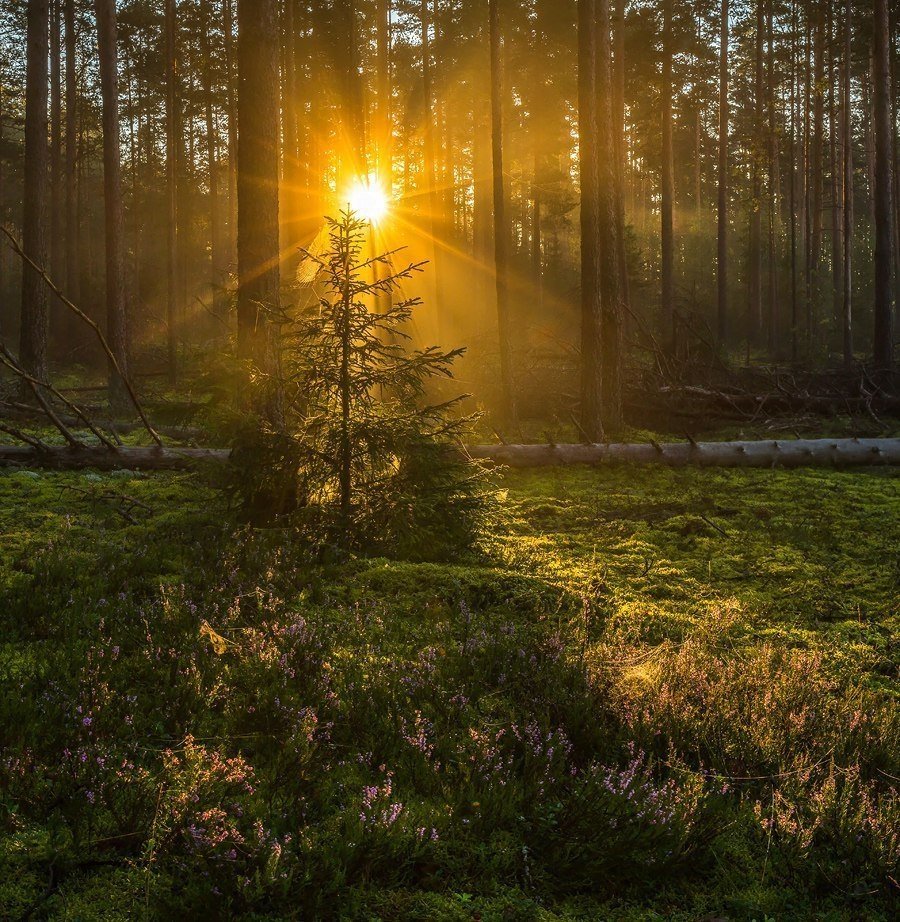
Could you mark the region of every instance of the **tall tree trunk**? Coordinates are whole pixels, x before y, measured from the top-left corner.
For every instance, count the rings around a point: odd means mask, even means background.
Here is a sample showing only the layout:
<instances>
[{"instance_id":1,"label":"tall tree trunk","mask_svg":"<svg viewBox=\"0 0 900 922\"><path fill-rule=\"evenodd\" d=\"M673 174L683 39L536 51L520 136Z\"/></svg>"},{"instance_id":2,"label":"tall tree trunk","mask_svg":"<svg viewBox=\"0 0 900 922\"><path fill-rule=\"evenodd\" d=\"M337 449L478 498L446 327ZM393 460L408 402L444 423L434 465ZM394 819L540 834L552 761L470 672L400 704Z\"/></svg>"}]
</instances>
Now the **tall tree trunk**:
<instances>
[{"instance_id":1,"label":"tall tree trunk","mask_svg":"<svg viewBox=\"0 0 900 922\"><path fill-rule=\"evenodd\" d=\"M47 262L47 208L49 155L48 140L48 111L49 0L29 0L27 8L25 134L23 203L23 250L38 266L45 267ZM24 370L34 377L42 380L47 379L48 291L38 272L26 264L23 268L20 337L20 361ZM30 397L30 390L23 383L23 394Z\"/></svg>"},{"instance_id":2,"label":"tall tree trunk","mask_svg":"<svg viewBox=\"0 0 900 922\"><path fill-rule=\"evenodd\" d=\"M178 133L176 51L176 0L165 0L165 62L166 84L166 200L167 204L166 239L166 265L167 287L166 315L167 335L168 370L170 382L174 384L178 373L177 336L178 292L179 288L178 233L177 155Z\"/></svg>"},{"instance_id":3,"label":"tall tree trunk","mask_svg":"<svg viewBox=\"0 0 900 922\"><path fill-rule=\"evenodd\" d=\"M50 26L50 242L50 273L56 284L64 284L63 274L65 265L63 239L61 182L62 178L62 134L61 33L61 19L60 0L52 0Z\"/></svg>"},{"instance_id":4,"label":"tall tree trunk","mask_svg":"<svg viewBox=\"0 0 900 922\"><path fill-rule=\"evenodd\" d=\"M440 276L438 235L443 232L443 226L437 182L435 160L434 124L435 118L433 95L430 25L430 0L420 0L420 38L422 62L423 144L424 191L427 203L427 218L424 223L434 264L432 276L432 288L434 299L435 329L439 340L443 332L443 307L440 297Z\"/></svg>"},{"instance_id":5,"label":"tall tree trunk","mask_svg":"<svg viewBox=\"0 0 900 922\"><path fill-rule=\"evenodd\" d=\"M391 110L391 12L392 0L377 0L376 15L376 110L375 143L376 165L378 181L385 195L391 200L393 193L393 156ZM389 310L392 300L392 292L388 289L377 293L378 308L383 312ZM375 270L379 277L385 276L389 268L376 263Z\"/></svg>"},{"instance_id":6,"label":"tall tree trunk","mask_svg":"<svg viewBox=\"0 0 900 922\"><path fill-rule=\"evenodd\" d=\"M234 0L224 0L224 45L228 135L228 263L232 268L236 262L237 234L237 158L238 136L235 63L234 38L235 17L234 8Z\"/></svg>"},{"instance_id":7,"label":"tall tree trunk","mask_svg":"<svg viewBox=\"0 0 900 922\"><path fill-rule=\"evenodd\" d=\"M845 0L843 83L842 118L843 164L843 241L842 302L842 343L845 368L851 370L853 361L852 306L852 254L853 232L853 167L851 75L852 65L852 0Z\"/></svg>"},{"instance_id":8,"label":"tall tree trunk","mask_svg":"<svg viewBox=\"0 0 900 922\"><path fill-rule=\"evenodd\" d=\"M797 33L798 29L796 0L791 1L791 36L790 147L789 151L790 169L789 203L790 211L790 278L791 290L790 294L791 308L791 360L794 365L799 360L798 337L797 248L797 170L796 155L798 110L799 102L797 88Z\"/></svg>"},{"instance_id":9,"label":"tall tree trunk","mask_svg":"<svg viewBox=\"0 0 900 922\"><path fill-rule=\"evenodd\" d=\"M65 0L64 18L65 22L65 53L66 65L65 88L65 135L66 139L65 156L65 205L66 219L65 258L66 262L65 281L68 295L77 305L80 301L80 271L78 253L79 226L78 221L77 198L77 77L75 16L75 0Z\"/></svg>"},{"instance_id":10,"label":"tall tree trunk","mask_svg":"<svg viewBox=\"0 0 900 922\"><path fill-rule=\"evenodd\" d=\"M597 145L598 124L596 0L578 0L578 139L580 188L581 344L581 427L585 435L594 442L600 440L604 434L603 428L601 316L601 277L599 182L599 165Z\"/></svg>"},{"instance_id":11,"label":"tall tree trunk","mask_svg":"<svg viewBox=\"0 0 900 922\"><path fill-rule=\"evenodd\" d=\"M763 76L764 14L764 0L755 0L756 22L754 53L754 137L751 141L752 162L751 167L751 197L750 210L747 334L748 356L750 345L759 342L762 314L762 243L761 228L763 141L765 134L763 111L764 84Z\"/></svg>"},{"instance_id":12,"label":"tall tree trunk","mask_svg":"<svg viewBox=\"0 0 900 922\"><path fill-rule=\"evenodd\" d=\"M391 89L390 56L391 52L391 0L377 0L376 71L376 104L377 108L376 151L378 177L385 195L392 196L393 178L392 162Z\"/></svg>"},{"instance_id":13,"label":"tall tree trunk","mask_svg":"<svg viewBox=\"0 0 900 922\"><path fill-rule=\"evenodd\" d=\"M341 159L340 166L339 187L343 192L350 181L363 178L366 169L365 152L365 130L363 110L363 91L359 68L360 53L355 0L338 0L336 11L340 32L338 39L342 44L338 50L341 60L343 128L346 135L345 144L349 149Z\"/></svg>"},{"instance_id":14,"label":"tall tree trunk","mask_svg":"<svg viewBox=\"0 0 900 922\"><path fill-rule=\"evenodd\" d=\"M217 316L220 308L223 279L219 202L219 172L217 154L217 131L213 112L214 95L211 60L212 42L212 15L211 0L203 0L203 21L201 43L204 61L210 62L200 70L203 94L206 141L206 154L208 173L210 264L210 284L214 309Z\"/></svg>"},{"instance_id":15,"label":"tall tree trunk","mask_svg":"<svg viewBox=\"0 0 900 922\"><path fill-rule=\"evenodd\" d=\"M672 0L663 0L663 13L661 107L662 113L661 220L661 314L670 351L674 352L676 347L676 324L674 278L674 241L673 218L674 194L673 127L673 67Z\"/></svg>"},{"instance_id":16,"label":"tall tree trunk","mask_svg":"<svg viewBox=\"0 0 900 922\"><path fill-rule=\"evenodd\" d=\"M124 213L122 196L119 134L117 28L115 0L95 0L95 11L97 20L102 104L106 290L106 333L108 342L118 365L118 370L110 363L108 374L109 398L111 405L117 408L129 407L130 402L127 388L120 375L128 375L128 347L124 236Z\"/></svg>"},{"instance_id":17,"label":"tall tree trunk","mask_svg":"<svg viewBox=\"0 0 900 922\"><path fill-rule=\"evenodd\" d=\"M767 88L768 130L769 151L768 155L769 213L767 270L768 285L766 319L768 352L770 357L776 357L780 316L778 301L778 277L777 244L780 234L780 183L778 129L776 118L775 96L776 90L775 55L772 0L767 0L766 19L768 84Z\"/></svg>"},{"instance_id":18,"label":"tall tree trunk","mask_svg":"<svg viewBox=\"0 0 900 922\"><path fill-rule=\"evenodd\" d=\"M809 248L807 255L807 330L808 348L812 348L817 339L819 280L818 276L822 245L824 173L824 127L825 39L824 12L822 0L817 0L815 7L813 95L813 131L810 161L810 210L808 218L810 225Z\"/></svg>"},{"instance_id":19,"label":"tall tree trunk","mask_svg":"<svg viewBox=\"0 0 900 922\"><path fill-rule=\"evenodd\" d=\"M728 304L728 146L729 122L728 73L729 13L729 0L721 0L719 80L719 127L718 150L717 229L717 327L719 344L724 346L728 338L729 317Z\"/></svg>"},{"instance_id":20,"label":"tall tree trunk","mask_svg":"<svg viewBox=\"0 0 900 922\"><path fill-rule=\"evenodd\" d=\"M836 329L840 323L843 285L842 280L842 210L841 184L842 170L839 162L840 150L839 134L840 136L838 89L837 85L840 41L840 29L832 8L829 4L828 17L829 54L828 58L829 120L829 151L831 242L832 317Z\"/></svg>"},{"instance_id":21,"label":"tall tree trunk","mask_svg":"<svg viewBox=\"0 0 900 922\"><path fill-rule=\"evenodd\" d=\"M599 249L602 256L600 279L601 322L600 327L603 423L606 432L618 430L622 425L621 345L622 341L621 328L625 308L621 283L623 273L619 264L621 249L618 236L622 233L620 170L617 161L617 147L613 123L614 98L610 30L610 0L595 0L596 6L598 35L596 49L597 130L599 233Z\"/></svg>"},{"instance_id":22,"label":"tall tree trunk","mask_svg":"<svg viewBox=\"0 0 900 922\"><path fill-rule=\"evenodd\" d=\"M627 0L617 0L617 9L614 36L614 79L613 96L614 100L613 119L613 128L616 146L616 162L618 169L619 207L619 264L621 273L620 292L624 311L628 315L630 308L630 287L625 228L625 203L624 199L626 152L625 123L625 17ZM623 317L623 325L627 321L627 317Z\"/></svg>"},{"instance_id":23,"label":"tall tree trunk","mask_svg":"<svg viewBox=\"0 0 900 922\"><path fill-rule=\"evenodd\" d=\"M511 425L517 424L517 412L512 371L512 356L509 296L509 273L508 262L509 230L507 225L503 160L503 118L502 107L503 91L501 73L501 29L499 15L498 0L488 0L490 61L492 175L494 227L494 255L499 342L501 390L501 411L505 421Z\"/></svg>"},{"instance_id":24,"label":"tall tree trunk","mask_svg":"<svg viewBox=\"0 0 900 922\"><path fill-rule=\"evenodd\" d=\"M278 174L279 158L279 0L238 0L238 177L238 355L265 371L273 371L268 311L278 309L280 281Z\"/></svg>"},{"instance_id":25,"label":"tall tree trunk","mask_svg":"<svg viewBox=\"0 0 900 922\"><path fill-rule=\"evenodd\" d=\"M892 151L893 137L890 98L890 33L888 0L874 0L873 47L874 81L875 185L874 189L875 211L875 248L874 255L875 289L873 358L877 370L884 376L890 371L893 353L893 286L892 271L893 249L893 208Z\"/></svg>"}]
</instances>

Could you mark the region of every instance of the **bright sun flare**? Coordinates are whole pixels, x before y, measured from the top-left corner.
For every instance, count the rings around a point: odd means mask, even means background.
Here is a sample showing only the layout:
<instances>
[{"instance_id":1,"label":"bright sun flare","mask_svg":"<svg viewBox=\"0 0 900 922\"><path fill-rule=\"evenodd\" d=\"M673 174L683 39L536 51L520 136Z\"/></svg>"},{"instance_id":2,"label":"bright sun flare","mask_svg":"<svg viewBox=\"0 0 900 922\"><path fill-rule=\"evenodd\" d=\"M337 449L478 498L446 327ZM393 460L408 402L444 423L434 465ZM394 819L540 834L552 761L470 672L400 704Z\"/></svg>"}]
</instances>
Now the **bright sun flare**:
<instances>
[{"instance_id":1,"label":"bright sun flare","mask_svg":"<svg viewBox=\"0 0 900 922\"><path fill-rule=\"evenodd\" d=\"M348 199L350 209L360 217L374 224L379 222L386 214L388 210L388 199L385 192L376 180L369 179L367 180L357 180L349 190Z\"/></svg>"}]
</instances>

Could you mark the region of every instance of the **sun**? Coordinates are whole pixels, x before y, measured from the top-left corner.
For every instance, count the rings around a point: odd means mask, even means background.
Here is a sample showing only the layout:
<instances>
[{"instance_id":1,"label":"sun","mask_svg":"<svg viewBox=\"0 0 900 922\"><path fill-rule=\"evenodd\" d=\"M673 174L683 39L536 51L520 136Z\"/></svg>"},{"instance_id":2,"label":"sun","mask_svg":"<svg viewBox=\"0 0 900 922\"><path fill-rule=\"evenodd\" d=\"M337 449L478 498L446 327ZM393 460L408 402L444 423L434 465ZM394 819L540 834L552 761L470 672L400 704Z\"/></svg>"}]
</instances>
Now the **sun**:
<instances>
[{"instance_id":1,"label":"sun","mask_svg":"<svg viewBox=\"0 0 900 922\"><path fill-rule=\"evenodd\" d=\"M350 188L347 197L350 209L363 219L373 224L379 223L386 215L389 207L388 196L377 180L370 178L357 180Z\"/></svg>"}]
</instances>

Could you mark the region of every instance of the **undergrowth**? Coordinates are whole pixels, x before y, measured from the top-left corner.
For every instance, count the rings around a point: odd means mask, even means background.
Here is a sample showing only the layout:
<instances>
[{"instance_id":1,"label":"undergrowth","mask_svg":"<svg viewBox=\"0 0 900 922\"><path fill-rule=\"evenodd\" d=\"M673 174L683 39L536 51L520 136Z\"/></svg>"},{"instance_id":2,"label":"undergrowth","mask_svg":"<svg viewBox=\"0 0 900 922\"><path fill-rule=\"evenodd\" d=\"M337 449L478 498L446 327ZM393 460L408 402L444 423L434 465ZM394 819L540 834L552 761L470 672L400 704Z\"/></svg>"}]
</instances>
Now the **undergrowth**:
<instances>
[{"instance_id":1,"label":"undergrowth","mask_svg":"<svg viewBox=\"0 0 900 922\"><path fill-rule=\"evenodd\" d=\"M0 473L0 913L11 918L341 918L502 919L890 918L897 910L900 750L897 672L900 506L896 473L649 470L620 468L505 474L501 518L477 552L452 565L357 559L330 566L310 563L274 530L251 531L229 523L214 493L190 475ZM109 492L141 501L121 508Z\"/></svg>"}]
</instances>

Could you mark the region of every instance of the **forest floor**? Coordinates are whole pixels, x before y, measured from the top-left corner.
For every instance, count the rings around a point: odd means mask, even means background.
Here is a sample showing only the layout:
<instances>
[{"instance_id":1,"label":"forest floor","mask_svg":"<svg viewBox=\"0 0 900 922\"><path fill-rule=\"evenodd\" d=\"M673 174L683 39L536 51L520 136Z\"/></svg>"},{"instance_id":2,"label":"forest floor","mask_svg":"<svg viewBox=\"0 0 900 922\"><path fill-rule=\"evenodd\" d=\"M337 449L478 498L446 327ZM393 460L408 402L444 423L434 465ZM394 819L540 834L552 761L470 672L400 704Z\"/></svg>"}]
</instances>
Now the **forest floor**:
<instances>
[{"instance_id":1,"label":"forest floor","mask_svg":"<svg viewBox=\"0 0 900 922\"><path fill-rule=\"evenodd\" d=\"M582 919L889 919L900 902L900 709L900 471L681 470L611 467L504 473L498 514L475 557L451 564L366 560L312 564L278 532L249 532L234 525L220 498L199 476L0 471L0 918L147 918Z\"/></svg>"}]
</instances>

